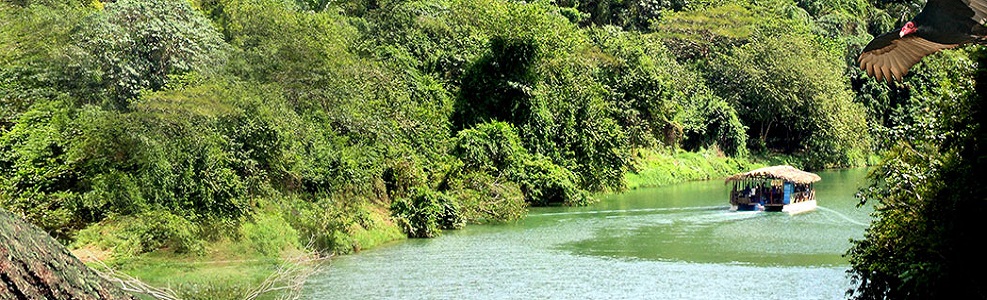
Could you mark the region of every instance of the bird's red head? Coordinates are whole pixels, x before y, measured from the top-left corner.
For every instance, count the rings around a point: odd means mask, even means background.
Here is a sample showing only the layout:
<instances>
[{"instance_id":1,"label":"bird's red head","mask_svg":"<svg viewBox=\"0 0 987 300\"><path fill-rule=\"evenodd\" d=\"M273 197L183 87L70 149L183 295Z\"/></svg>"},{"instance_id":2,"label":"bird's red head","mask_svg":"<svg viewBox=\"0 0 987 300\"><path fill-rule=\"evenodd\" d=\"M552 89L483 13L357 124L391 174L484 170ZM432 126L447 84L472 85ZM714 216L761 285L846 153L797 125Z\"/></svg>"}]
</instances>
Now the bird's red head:
<instances>
[{"instance_id":1,"label":"bird's red head","mask_svg":"<svg viewBox=\"0 0 987 300\"><path fill-rule=\"evenodd\" d=\"M917 27L912 21L908 21L901 29L899 35L899 37L903 37L910 34L914 33L917 29Z\"/></svg>"}]
</instances>

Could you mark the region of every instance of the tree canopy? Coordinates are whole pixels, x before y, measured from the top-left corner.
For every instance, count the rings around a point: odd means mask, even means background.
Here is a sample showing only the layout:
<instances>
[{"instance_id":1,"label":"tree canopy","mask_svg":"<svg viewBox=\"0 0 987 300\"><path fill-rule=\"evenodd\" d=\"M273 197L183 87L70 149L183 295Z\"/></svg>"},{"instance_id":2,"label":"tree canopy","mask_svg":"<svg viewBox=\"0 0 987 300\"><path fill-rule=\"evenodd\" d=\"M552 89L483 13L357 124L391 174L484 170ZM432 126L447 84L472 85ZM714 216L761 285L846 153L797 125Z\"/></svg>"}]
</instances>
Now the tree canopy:
<instances>
[{"instance_id":1,"label":"tree canopy","mask_svg":"<svg viewBox=\"0 0 987 300\"><path fill-rule=\"evenodd\" d=\"M883 188L902 184L919 189L918 196L944 190L940 178L972 159L967 154L979 131L962 131L975 117L974 50L934 54L895 87L876 82L857 68L856 57L871 36L892 29L901 13L914 11L914 3L850 1L580 1L426 0L398 1L184 0L124 0L116 1L0 1L0 207L22 216L68 243L107 228L120 231L122 238L102 241L131 254L165 248L187 252L201 251L204 240L238 236L236 228L259 215L274 214L321 250L346 252L359 248L354 234L382 224L370 216L384 210L409 236L430 237L468 222L510 221L522 217L529 205L582 205L594 201L594 193L621 191L635 151L712 151L730 157L781 155L805 170L862 166L877 152L888 157L878 199L912 201L910 189ZM895 238L896 226L941 226L937 217L894 224L899 212L892 210L850 254L856 269L888 273L859 273L861 298L888 294L910 261L870 265L888 254L878 241ZM933 262L921 262L908 273L930 282Z\"/></svg>"}]
</instances>

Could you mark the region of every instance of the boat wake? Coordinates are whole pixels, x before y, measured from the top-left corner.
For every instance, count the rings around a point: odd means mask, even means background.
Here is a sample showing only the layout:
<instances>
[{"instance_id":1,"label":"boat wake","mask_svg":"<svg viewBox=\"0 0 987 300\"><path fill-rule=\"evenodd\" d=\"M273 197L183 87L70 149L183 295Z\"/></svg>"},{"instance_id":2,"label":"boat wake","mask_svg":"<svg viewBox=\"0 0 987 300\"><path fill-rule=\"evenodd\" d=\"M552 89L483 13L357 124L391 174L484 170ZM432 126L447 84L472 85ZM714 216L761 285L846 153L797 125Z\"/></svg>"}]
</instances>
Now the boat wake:
<instances>
[{"instance_id":1,"label":"boat wake","mask_svg":"<svg viewBox=\"0 0 987 300\"><path fill-rule=\"evenodd\" d=\"M818 209L833 213L834 214L839 217L853 224L859 225L862 226L869 226L870 224L858 221L846 215L835 210L820 206L817 206Z\"/></svg>"}]
</instances>

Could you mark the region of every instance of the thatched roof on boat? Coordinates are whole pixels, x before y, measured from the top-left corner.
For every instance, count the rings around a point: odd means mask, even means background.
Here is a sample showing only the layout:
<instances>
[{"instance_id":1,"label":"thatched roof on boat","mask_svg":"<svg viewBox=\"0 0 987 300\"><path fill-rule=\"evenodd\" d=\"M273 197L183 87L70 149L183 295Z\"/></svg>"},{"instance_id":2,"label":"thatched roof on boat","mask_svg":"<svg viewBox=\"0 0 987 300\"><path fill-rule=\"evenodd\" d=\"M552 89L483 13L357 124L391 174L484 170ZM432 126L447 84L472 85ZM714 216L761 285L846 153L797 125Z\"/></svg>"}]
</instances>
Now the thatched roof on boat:
<instances>
[{"instance_id":1,"label":"thatched roof on boat","mask_svg":"<svg viewBox=\"0 0 987 300\"><path fill-rule=\"evenodd\" d=\"M751 178L760 178L779 179L804 184L813 183L822 179L816 174L800 170L788 165L780 165L778 166L773 166L756 169L751 171L737 174L726 178L726 182Z\"/></svg>"}]
</instances>

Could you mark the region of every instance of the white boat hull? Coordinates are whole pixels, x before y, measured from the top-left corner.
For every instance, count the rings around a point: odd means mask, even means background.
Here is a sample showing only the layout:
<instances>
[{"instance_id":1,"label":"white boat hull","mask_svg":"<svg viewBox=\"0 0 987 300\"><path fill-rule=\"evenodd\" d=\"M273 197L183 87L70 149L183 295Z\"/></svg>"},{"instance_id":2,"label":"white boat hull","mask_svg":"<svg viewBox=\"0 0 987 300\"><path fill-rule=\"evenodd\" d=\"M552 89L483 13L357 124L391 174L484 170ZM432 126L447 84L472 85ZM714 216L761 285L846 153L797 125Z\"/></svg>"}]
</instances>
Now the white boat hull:
<instances>
[{"instance_id":1,"label":"white boat hull","mask_svg":"<svg viewBox=\"0 0 987 300\"><path fill-rule=\"evenodd\" d=\"M759 204L740 205L732 204L729 211L772 211L776 212L779 211L794 214L815 210L817 208L817 204L816 200L810 200L781 206L777 205L763 206Z\"/></svg>"},{"instance_id":2,"label":"white boat hull","mask_svg":"<svg viewBox=\"0 0 987 300\"><path fill-rule=\"evenodd\" d=\"M817 207L817 200L809 200L801 202L785 205L781 210L790 214L796 214L809 211L815 210Z\"/></svg>"}]
</instances>

